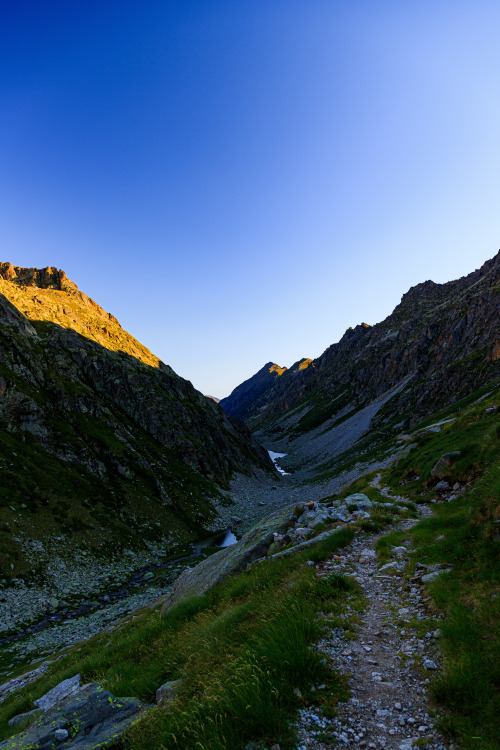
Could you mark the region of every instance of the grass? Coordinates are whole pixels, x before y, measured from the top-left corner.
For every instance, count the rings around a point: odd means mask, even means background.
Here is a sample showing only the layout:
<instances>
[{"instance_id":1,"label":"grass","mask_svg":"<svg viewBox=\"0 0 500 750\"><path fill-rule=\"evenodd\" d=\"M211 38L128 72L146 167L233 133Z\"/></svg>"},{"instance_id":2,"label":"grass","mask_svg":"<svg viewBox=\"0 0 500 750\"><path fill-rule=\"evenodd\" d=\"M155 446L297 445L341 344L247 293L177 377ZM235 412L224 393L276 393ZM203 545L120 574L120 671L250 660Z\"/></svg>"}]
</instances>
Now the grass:
<instances>
[{"instance_id":1,"label":"grass","mask_svg":"<svg viewBox=\"0 0 500 750\"><path fill-rule=\"evenodd\" d=\"M485 389L469 397L455 420L438 433L419 436L416 448L392 470L386 472L385 481L392 484L396 492L404 484L404 493L416 496L435 496L429 472L442 454L458 449L462 453L451 466L447 478L450 483L458 482L465 491L458 499L433 506L434 514L406 533L394 532L377 541L377 549L382 560L389 556L391 546L401 544L411 537L414 546L413 567L417 561L427 564L440 563L452 568L450 572L434 580L428 587L435 606L442 615L440 626L440 645L444 658L444 670L431 686L432 697L445 711L441 727L456 738L463 750L499 750L500 742L500 585L500 429L498 413L488 414L484 409L500 402L500 393L497 387L486 400L478 401Z\"/></svg>"},{"instance_id":2,"label":"grass","mask_svg":"<svg viewBox=\"0 0 500 750\"><path fill-rule=\"evenodd\" d=\"M325 710L333 714L337 701L348 697L344 681L331 672L312 645L324 632L324 619L317 618L317 611L339 617L346 597L355 585L338 573L321 579L306 560L324 560L352 540L353 530L341 529L329 538L301 553L256 564L247 571L231 577L203 596L183 600L161 617L158 611L147 611L134 620L130 618L118 631L102 634L74 649L52 667L49 675L0 704L0 740L12 733L6 722L11 716L30 709L34 700L60 681L79 672L85 682L99 681L116 696L134 695L153 705L156 689L167 680L182 678L179 698L169 711L154 707L129 734L125 744L131 750L161 747L203 750L241 750L251 741L262 747L278 743L285 750L294 747L295 735L292 721L301 702L318 698L310 689L321 682L328 686L322 695Z\"/></svg>"}]
</instances>

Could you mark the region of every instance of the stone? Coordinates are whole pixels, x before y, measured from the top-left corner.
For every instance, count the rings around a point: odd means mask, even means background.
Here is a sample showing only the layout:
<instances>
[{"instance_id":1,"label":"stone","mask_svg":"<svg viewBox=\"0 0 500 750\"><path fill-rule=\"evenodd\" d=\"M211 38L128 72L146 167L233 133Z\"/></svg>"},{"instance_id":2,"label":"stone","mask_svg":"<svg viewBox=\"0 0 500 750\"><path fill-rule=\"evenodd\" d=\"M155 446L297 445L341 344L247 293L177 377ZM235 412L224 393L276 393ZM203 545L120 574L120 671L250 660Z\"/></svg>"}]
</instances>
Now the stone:
<instances>
[{"instance_id":1,"label":"stone","mask_svg":"<svg viewBox=\"0 0 500 750\"><path fill-rule=\"evenodd\" d=\"M373 505L369 498L365 494L359 493L355 493L345 498L344 503L347 505L357 505L358 509L365 510L363 509L371 508Z\"/></svg>"},{"instance_id":2,"label":"stone","mask_svg":"<svg viewBox=\"0 0 500 750\"><path fill-rule=\"evenodd\" d=\"M400 568L399 564L396 562L390 562L385 564L379 568L379 572L389 571L394 570L399 570Z\"/></svg>"},{"instance_id":3,"label":"stone","mask_svg":"<svg viewBox=\"0 0 500 750\"><path fill-rule=\"evenodd\" d=\"M437 483L435 488L437 492L443 493L448 491L450 488L450 486L448 482L442 480Z\"/></svg>"},{"instance_id":4,"label":"stone","mask_svg":"<svg viewBox=\"0 0 500 750\"><path fill-rule=\"evenodd\" d=\"M440 478L444 474L446 474L453 461L453 459L461 455L461 451L454 451L445 454L440 458L431 470L430 475L433 477Z\"/></svg>"},{"instance_id":5,"label":"stone","mask_svg":"<svg viewBox=\"0 0 500 750\"><path fill-rule=\"evenodd\" d=\"M156 691L156 703L165 707L169 704L177 700L179 690L182 684L182 679L179 679L166 682Z\"/></svg>"},{"instance_id":6,"label":"stone","mask_svg":"<svg viewBox=\"0 0 500 750\"><path fill-rule=\"evenodd\" d=\"M372 549L366 548L362 550L360 554L360 559L361 557L366 558L376 558L376 552Z\"/></svg>"},{"instance_id":7,"label":"stone","mask_svg":"<svg viewBox=\"0 0 500 750\"><path fill-rule=\"evenodd\" d=\"M441 569L433 571L432 571L422 576L420 579L423 583L428 583L434 580L438 577L444 573L447 573L451 571L451 569Z\"/></svg>"},{"instance_id":8,"label":"stone","mask_svg":"<svg viewBox=\"0 0 500 750\"><path fill-rule=\"evenodd\" d=\"M73 677L65 680L49 691L40 698L34 701L34 705L46 712L47 711L62 700L79 690L81 681L80 674L78 674Z\"/></svg>"},{"instance_id":9,"label":"stone","mask_svg":"<svg viewBox=\"0 0 500 750\"><path fill-rule=\"evenodd\" d=\"M56 730L54 735L57 742L62 742L69 738L69 733L67 729L61 728L60 728Z\"/></svg>"},{"instance_id":10,"label":"stone","mask_svg":"<svg viewBox=\"0 0 500 750\"><path fill-rule=\"evenodd\" d=\"M55 732L71 727L71 741L63 747L73 750L96 750L114 745L125 732L145 714L151 707L134 698L116 698L97 683L90 683L83 686L75 693L68 695L41 715L24 731L0 743L0 750L45 750L54 746Z\"/></svg>"},{"instance_id":11,"label":"stone","mask_svg":"<svg viewBox=\"0 0 500 750\"><path fill-rule=\"evenodd\" d=\"M428 670L436 670L439 668L434 661L428 658L425 658L423 664L425 669Z\"/></svg>"}]
</instances>

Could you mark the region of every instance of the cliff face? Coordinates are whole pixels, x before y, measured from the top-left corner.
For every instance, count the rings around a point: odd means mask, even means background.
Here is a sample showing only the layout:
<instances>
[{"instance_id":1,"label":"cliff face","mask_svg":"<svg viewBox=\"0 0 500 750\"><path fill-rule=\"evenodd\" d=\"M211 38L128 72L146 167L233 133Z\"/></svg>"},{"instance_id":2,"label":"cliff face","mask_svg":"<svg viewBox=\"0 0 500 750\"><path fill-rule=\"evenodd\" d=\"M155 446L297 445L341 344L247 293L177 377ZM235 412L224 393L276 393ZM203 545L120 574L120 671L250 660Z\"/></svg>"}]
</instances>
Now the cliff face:
<instances>
[{"instance_id":1,"label":"cliff face","mask_svg":"<svg viewBox=\"0 0 500 750\"><path fill-rule=\"evenodd\" d=\"M353 409L360 408L397 386L403 387L391 401L392 414L401 416L401 422L409 426L436 409L459 399L476 388L500 375L500 252L478 270L458 280L440 285L429 280L410 289L389 317L373 327L363 324L347 330L341 340L329 348L294 380L283 377L251 404L247 404L246 421L252 429L271 427L276 420L295 408L302 411L302 416L295 426L296 431L306 431L318 426L349 405Z\"/></svg>"},{"instance_id":2,"label":"cliff face","mask_svg":"<svg viewBox=\"0 0 500 750\"><path fill-rule=\"evenodd\" d=\"M0 560L3 577L30 573L29 540L57 538L78 548L87 546L100 554L154 542L166 548L187 542L217 520L213 502L235 471L252 472L256 467L271 468L267 453L256 443L244 425L233 423L215 403L203 396L122 329L119 322L82 293L57 269L20 269L4 263L0 267Z\"/></svg>"}]
</instances>

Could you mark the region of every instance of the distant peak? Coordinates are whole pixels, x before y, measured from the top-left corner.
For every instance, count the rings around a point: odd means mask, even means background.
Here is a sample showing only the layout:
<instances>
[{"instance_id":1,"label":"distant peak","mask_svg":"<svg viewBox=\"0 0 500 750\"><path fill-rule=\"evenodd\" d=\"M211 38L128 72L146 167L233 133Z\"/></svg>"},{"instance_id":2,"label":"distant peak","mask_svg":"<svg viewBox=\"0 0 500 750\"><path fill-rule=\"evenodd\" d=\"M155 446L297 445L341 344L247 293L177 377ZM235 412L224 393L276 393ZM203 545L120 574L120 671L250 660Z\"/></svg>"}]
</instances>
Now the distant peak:
<instances>
[{"instance_id":1,"label":"distant peak","mask_svg":"<svg viewBox=\"0 0 500 750\"><path fill-rule=\"evenodd\" d=\"M287 369L286 367L282 367L277 364L273 363L269 363L265 366L269 371L271 373L276 373L278 377L279 376L283 374Z\"/></svg>"},{"instance_id":2,"label":"distant peak","mask_svg":"<svg viewBox=\"0 0 500 750\"><path fill-rule=\"evenodd\" d=\"M9 262L0 262L0 277L8 281L14 282L20 286L33 287L37 287L43 289L54 289L62 291L74 291L78 289L77 285L70 281L65 272L54 267L36 268L27 268L15 266Z\"/></svg>"}]
</instances>

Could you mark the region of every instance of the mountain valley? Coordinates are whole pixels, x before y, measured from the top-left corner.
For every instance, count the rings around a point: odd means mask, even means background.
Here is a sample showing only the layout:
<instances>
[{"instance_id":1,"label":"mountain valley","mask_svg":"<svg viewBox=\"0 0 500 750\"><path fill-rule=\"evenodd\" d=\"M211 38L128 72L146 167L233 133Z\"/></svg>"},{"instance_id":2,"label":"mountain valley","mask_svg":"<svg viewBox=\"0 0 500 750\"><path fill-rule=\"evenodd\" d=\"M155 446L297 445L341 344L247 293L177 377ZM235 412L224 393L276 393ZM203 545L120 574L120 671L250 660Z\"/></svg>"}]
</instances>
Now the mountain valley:
<instances>
[{"instance_id":1,"label":"mountain valley","mask_svg":"<svg viewBox=\"0 0 500 750\"><path fill-rule=\"evenodd\" d=\"M56 269L24 269L0 263L0 431L2 484L0 508L1 620L0 643L0 750L30 748L178 748L184 750L325 750L330 747L396 750L499 750L498 713L500 706L500 562L500 253L467 277L441 285L428 281L411 289L387 320L373 326L357 325L315 360L303 358L287 369L271 362L221 401L201 394L121 328L117 322ZM104 689L110 714L98 720L97 695ZM56 688L57 698L43 711L37 703ZM216 534L228 529L237 534L226 547ZM275 469L267 451L279 452L283 474ZM205 548L192 547L207 536Z\"/></svg>"}]
</instances>

